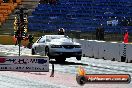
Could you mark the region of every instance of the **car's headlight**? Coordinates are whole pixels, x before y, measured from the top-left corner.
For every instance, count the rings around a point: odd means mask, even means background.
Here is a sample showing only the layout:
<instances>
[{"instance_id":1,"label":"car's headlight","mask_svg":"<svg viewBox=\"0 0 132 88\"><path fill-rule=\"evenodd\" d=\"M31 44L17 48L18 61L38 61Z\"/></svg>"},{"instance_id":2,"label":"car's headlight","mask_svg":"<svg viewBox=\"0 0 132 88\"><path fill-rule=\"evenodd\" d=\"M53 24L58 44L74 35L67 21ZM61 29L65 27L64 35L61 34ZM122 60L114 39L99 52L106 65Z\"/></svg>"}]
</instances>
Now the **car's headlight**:
<instances>
[{"instance_id":1,"label":"car's headlight","mask_svg":"<svg viewBox=\"0 0 132 88\"><path fill-rule=\"evenodd\" d=\"M51 48L62 48L62 46L60 45L52 45Z\"/></svg>"},{"instance_id":2,"label":"car's headlight","mask_svg":"<svg viewBox=\"0 0 132 88\"><path fill-rule=\"evenodd\" d=\"M81 45L76 45L73 47L77 48L81 48Z\"/></svg>"}]
</instances>

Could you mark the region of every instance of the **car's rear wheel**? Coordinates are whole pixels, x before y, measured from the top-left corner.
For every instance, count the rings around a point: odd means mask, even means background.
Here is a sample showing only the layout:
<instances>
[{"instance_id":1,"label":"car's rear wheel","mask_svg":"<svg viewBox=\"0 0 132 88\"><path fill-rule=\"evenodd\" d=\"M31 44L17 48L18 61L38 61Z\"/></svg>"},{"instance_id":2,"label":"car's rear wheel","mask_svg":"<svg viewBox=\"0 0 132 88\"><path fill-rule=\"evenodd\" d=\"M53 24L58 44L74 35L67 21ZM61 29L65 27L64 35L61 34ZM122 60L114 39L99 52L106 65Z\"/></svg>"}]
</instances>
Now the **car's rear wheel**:
<instances>
[{"instance_id":1,"label":"car's rear wheel","mask_svg":"<svg viewBox=\"0 0 132 88\"><path fill-rule=\"evenodd\" d=\"M37 54L35 53L35 49L31 49L32 56L33 55Z\"/></svg>"},{"instance_id":2,"label":"car's rear wheel","mask_svg":"<svg viewBox=\"0 0 132 88\"><path fill-rule=\"evenodd\" d=\"M55 58L56 62L65 62L66 58L64 57L57 57Z\"/></svg>"},{"instance_id":3,"label":"car's rear wheel","mask_svg":"<svg viewBox=\"0 0 132 88\"><path fill-rule=\"evenodd\" d=\"M81 60L81 56L77 56L76 58L77 60Z\"/></svg>"}]
</instances>

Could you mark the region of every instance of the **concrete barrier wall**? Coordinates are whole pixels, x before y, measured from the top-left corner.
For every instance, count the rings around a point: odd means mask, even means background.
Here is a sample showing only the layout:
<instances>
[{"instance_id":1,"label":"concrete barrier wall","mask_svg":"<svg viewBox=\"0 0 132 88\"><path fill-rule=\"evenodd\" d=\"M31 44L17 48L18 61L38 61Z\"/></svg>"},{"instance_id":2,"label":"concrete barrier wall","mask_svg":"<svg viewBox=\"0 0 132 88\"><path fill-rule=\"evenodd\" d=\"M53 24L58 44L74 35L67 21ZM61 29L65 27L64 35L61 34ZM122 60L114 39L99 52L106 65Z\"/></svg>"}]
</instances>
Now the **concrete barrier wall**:
<instances>
[{"instance_id":1,"label":"concrete barrier wall","mask_svg":"<svg viewBox=\"0 0 132 88\"><path fill-rule=\"evenodd\" d=\"M120 58L119 51L119 44L115 42L111 42L110 44L110 42L106 42L104 45L104 50L105 48L104 54L104 58L108 60L118 60Z\"/></svg>"},{"instance_id":2,"label":"concrete barrier wall","mask_svg":"<svg viewBox=\"0 0 132 88\"><path fill-rule=\"evenodd\" d=\"M99 58L104 59L105 55L106 48L105 50L106 47L104 45L107 43L104 41L100 41L98 42L99 44Z\"/></svg>"},{"instance_id":3,"label":"concrete barrier wall","mask_svg":"<svg viewBox=\"0 0 132 88\"><path fill-rule=\"evenodd\" d=\"M93 46L93 54L94 58L99 58L99 43L96 42L98 41L94 41L91 43Z\"/></svg>"},{"instance_id":4,"label":"concrete barrier wall","mask_svg":"<svg viewBox=\"0 0 132 88\"><path fill-rule=\"evenodd\" d=\"M126 49L126 62L132 62L132 44L127 44Z\"/></svg>"},{"instance_id":5,"label":"concrete barrier wall","mask_svg":"<svg viewBox=\"0 0 132 88\"><path fill-rule=\"evenodd\" d=\"M94 44L93 46L93 40L88 40L86 46L85 50L86 50L85 56L92 57L94 57L93 48Z\"/></svg>"},{"instance_id":6,"label":"concrete barrier wall","mask_svg":"<svg viewBox=\"0 0 132 88\"><path fill-rule=\"evenodd\" d=\"M98 58L102 59L119 61L120 62L124 60L122 59L124 59L125 62L131 62L132 60L132 54L131 56L132 52L131 54L132 50L132 44L125 44L126 46L126 56L125 60L124 58L121 58L124 56L124 43L110 42L101 41L93 40L86 40L82 39L80 40L75 40L75 41L80 43L81 45L82 43L82 49L83 55L90 57Z\"/></svg>"}]
</instances>

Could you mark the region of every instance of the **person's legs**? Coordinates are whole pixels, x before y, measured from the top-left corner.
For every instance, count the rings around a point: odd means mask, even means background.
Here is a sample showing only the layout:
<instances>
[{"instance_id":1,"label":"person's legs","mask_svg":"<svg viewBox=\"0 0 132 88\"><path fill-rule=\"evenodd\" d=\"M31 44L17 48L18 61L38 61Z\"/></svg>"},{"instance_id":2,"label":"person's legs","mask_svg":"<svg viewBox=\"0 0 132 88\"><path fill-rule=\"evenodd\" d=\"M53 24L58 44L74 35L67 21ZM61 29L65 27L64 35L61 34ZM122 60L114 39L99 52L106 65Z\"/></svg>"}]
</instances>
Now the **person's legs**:
<instances>
[{"instance_id":1,"label":"person's legs","mask_svg":"<svg viewBox=\"0 0 132 88\"><path fill-rule=\"evenodd\" d=\"M15 45L19 44L18 43L18 40L17 39Z\"/></svg>"}]
</instances>

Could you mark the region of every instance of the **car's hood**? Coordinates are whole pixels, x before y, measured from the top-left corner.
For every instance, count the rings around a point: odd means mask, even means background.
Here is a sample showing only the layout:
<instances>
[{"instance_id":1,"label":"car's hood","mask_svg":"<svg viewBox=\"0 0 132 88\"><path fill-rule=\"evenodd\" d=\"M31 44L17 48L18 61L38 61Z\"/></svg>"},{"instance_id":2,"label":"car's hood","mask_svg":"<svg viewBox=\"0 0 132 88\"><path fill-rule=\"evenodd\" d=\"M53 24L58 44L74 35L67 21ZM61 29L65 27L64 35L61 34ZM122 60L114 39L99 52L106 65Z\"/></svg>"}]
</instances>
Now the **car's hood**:
<instances>
[{"instance_id":1,"label":"car's hood","mask_svg":"<svg viewBox=\"0 0 132 88\"><path fill-rule=\"evenodd\" d=\"M51 40L50 44L53 45L81 45L78 43L74 42L73 43L71 39L66 38L62 38L60 39L55 39Z\"/></svg>"}]
</instances>

